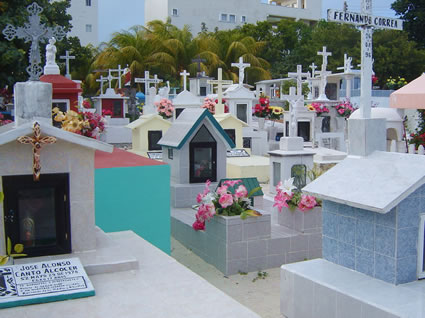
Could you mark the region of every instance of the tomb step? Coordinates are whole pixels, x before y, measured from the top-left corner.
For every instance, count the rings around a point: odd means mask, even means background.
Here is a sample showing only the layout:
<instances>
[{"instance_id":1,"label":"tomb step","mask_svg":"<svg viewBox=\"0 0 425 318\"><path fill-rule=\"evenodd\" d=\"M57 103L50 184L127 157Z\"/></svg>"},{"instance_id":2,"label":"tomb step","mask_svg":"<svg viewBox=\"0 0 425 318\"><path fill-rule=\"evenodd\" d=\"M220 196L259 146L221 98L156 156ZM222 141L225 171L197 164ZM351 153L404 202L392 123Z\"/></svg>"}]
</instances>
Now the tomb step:
<instances>
[{"instance_id":1,"label":"tomb step","mask_svg":"<svg viewBox=\"0 0 425 318\"><path fill-rule=\"evenodd\" d=\"M128 252L122 249L118 243L113 240L104 232L100 228L96 227L96 250L81 252L74 252L70 254L64 254L29 258L15 259L15 264L23 264L42 261L45 260L52 260L76 257L78 257L83 265L88 275L92 275L125 271L138 269L139 265L138 260Z\"/></svg>"}]
</instances>

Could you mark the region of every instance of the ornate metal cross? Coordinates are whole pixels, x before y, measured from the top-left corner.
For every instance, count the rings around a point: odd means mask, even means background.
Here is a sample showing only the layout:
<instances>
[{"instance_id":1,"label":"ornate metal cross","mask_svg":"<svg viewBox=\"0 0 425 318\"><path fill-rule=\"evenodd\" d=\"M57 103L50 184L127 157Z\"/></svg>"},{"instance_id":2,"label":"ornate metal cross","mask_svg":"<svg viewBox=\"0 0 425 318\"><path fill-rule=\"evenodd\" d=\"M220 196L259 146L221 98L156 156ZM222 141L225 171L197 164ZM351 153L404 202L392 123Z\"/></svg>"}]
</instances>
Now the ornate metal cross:
<instances>
[{"instance_id":1,"label":"ornate metal cross","mask_svg":"<svg viewBox=\"0 0 425 318\"><path fill-rule=\"evenodd\" d=\"M24 144L28 144L32 145L33 149L33 177L34 181L39 181L41 169L40 160L40 151L43 144L52 144L56 142L56 138L49 136L41 137L41 132L40 125L38 122L34 122L33 128L34 136L32 137L26 136L22 136L17 139L18 142Z\"/></svg>"},{"instance_id":2,"label":"ornate metal cross","mask_svg":"<svg viewBox=\"0 0 425 318\"><path fill-rule=\"evenodd\" d=\"M27 10L30 14L28 18L29 22L25 23L23 27L15 27L9 24L6 27L3 31L3 34L7 40L12 41L14 38L23 39L26 43L31 42L31 46L29 56L29 65L26 70L30 76L29 80L38 81L43 71L42 67L40 65L41 61L40 50L40 43L46 43L50 38L54 37L58 40L62 40L65 35L65 32L61 26L47 27L40 20L40 13L44 10L35 2L27 7Z\"/></svg>"}]
</instances>

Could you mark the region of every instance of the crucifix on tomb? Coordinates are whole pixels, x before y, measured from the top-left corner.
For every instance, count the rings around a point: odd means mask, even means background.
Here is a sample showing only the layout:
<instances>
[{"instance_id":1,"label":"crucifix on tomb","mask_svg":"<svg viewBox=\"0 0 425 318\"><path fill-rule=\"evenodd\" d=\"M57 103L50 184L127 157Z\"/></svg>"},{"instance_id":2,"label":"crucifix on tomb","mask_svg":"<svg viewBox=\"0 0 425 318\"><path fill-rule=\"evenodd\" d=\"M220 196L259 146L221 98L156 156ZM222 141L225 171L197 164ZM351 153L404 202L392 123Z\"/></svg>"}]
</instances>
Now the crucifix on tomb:
<instances>
[{"instance_id":1,"label":"crucifix on tomb","mask_svg":"<svg viewBox=\"0 0 425 318\"><path fill-rule=\"evenodd\" d=\"M31 46L29 56L29 66L25 69L30 76L29 80L34 81L38 81L43 71L42 67L40 65L41 61L40 50L40 43L46 43L49 39L53 37L58 40L62 40L65 35L64 29L60 26L52 27L46 27L46 25L40 21L40 13L44 10L35 2L27 7L27 10L29 14L28 18L29 22L25 23L23 27L15 27L9 24L6 27L3 31L3 34L7 40L12 41L14 38L23 39L25 43L31 42Z\"/></svg>"},{"instance_id":2,"label":"crucifix on tomb","mask_svg":"<svg viewBox=\"0 0 425 318\"><path fill-rule=\"evenodd\" d=\"M352 67L352 59L350 56L349 58L347 54L344 54L344 66L336 68L338 69L336 70L343 70L344 72L344 77L346 81L346 98L349 99L351 98L352 78L353 78Z\"/></svg>"},{"instance_id":3,"label":"crucifix on tomb","mask_svg":"<svg viewBox=\"0 0 425 318\"><path fill-rule=\"evenodd\" d=\"M232 63L231 66L233 67L237 67L239 70L239 86L241 86L243 85L245 68L247 68L251 66L251 64L249 63L243 63L243 59L242 55L239 59L239 63Z\"/></svg>"},{"instance_id":4,"label":"crucifix on tomb","mask_svg":"<svg viewBox=\"0 0 425 318\"><path fill-rule=\"evenodd\" d=\"M66 76L69 79L71 79L70 69L70 65L69 62L71 59L75 59L75 56L73 56L69 55L69 51L67 50L66 49L66 54L64 56L60 56L60 60L61 59L65 60L66 72L65 78Z\"/></svg>"},{"instance_id":5,"label":"crucifix on tomb","mask_svg":"<svg viewBox=\"0 0 425 318\"><path fill-rule=\"evenodd\" d=\"M361 85L360 108L360 113L362 118L371 118L371 104L372 82L372 38L373 28L379 28L397 30L403 30L403 20L384 17L374 16L372 14L372 0L361 0L361 13L334 10L330 9L328 11L328 21L352 24L361 27Z\"/></svg>"},{"instance_id":6,"label":"crucifix on tomb","mask_svg":"<svg viewBox=\"0 0 425 318\"><path fill-rule=\"evenodd\" d=\"M307 72L308 73L303 73L302 70L302 65L297 65L297 71L296 73L290 72L288 73L288 77L296 79L297 85L297 95L300 96L303 94L302 91L303 78L308 78L310 74Z\"/></svg>"},{"instance_id":7,"label":"crucifix on tomb","mask_svg":"<svg viewBox=\"0 0 425 318\"><path fill-rule=\"evenodd\" d=\"M320 88L318 100L328 100L326 94L327 76L331 74L331 72L326 70L328 62L327 61L328 56L332 56L332 52L327 52L327 50L326 46L323 46L323 51L319 52L317 52L318 55L322 55L323 60L322 62L321 71L319 72L321 81L320 82Z\"/></svg>"},{"instance_id":8,"label":"crucifix on tomb","mask_svg":"<svg viewBox=\"0 0 425 318\"><path fill-rule=\"evenodd\" d=\"M192 63L197 63L197 77L200 77L201 75L201 63L206 62L206 59L201 59L200 55L198 54L196 59L191 59Z\"/></svg>"},{"instance_id":9,"label":"crucifix on tomb","mask_svg":"<svg viewBox=\"0 0 425 318\"><path fill-rule=\"evenodd\" d=\"M39 122L35 122L33 126L34 137L22 136L16 139L18 142L24 144L28 144L32 146L33 150L33 177L34 181L39 181L41 169L40 158L40 152L42 145L47 144L52 144L56 142L56 138L49 136L41 137L41 130Z\"/></svg>"},{"instance_id":10,"label":"crucifix on tomb","mask_svg":"<svg viewBox=\"0 0 425 318\"><path fill-rule=\"evenodd\" d=\"M217 84L217 103L215 107L215 115L224 114L224 106L222 102L223 89L222 85L229 85L233 84L233 81L227 80L223 80L222 77L222 68L218 68L218 79L216 80L209 80L207 83L212 85Z\"/></svg>"}]
</instances>

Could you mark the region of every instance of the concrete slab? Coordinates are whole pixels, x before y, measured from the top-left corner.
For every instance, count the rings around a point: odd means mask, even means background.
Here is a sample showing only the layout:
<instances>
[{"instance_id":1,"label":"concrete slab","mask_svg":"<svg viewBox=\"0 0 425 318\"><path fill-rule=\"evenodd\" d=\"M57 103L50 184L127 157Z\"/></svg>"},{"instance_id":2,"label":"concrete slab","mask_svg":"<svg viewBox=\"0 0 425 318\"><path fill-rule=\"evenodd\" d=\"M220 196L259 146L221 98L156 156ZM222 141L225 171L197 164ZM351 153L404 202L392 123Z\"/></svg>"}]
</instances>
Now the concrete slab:
<instances>
[{"instance_id":1,"label":"concrete slab","mask_svg":"<svg viewBox=\"0 0 425 318\"><path fill-rule=\"evenodd\" d=\"M239 303L179 263L175 259L164 253L130 231L106 234L107 236L124 250L130 251L136 257L140 264L140 269L123 272L89 276L96 290L96 297L45 304L27 306L1 310L1 317L5 318L26 317L24 318L53 317L71 318L76 317L110 318L123 317L166 317L181 318L200 317L239 317L256 318L261 317Z\"/></svg>"}]
</instances>

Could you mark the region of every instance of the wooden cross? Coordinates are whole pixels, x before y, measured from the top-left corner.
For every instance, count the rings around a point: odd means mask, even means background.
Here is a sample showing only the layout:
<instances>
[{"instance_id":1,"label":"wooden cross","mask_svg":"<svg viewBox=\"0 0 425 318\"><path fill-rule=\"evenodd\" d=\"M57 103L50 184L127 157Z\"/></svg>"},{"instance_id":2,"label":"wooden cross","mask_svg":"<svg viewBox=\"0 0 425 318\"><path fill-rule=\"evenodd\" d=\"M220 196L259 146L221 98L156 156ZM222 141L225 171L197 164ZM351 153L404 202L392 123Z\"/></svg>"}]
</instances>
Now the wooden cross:
<instances>
[{"instance_id":1,"label":"wooden cross","mask_svg":"<svg viewBox=\"0 0 425 318\"><path fill-rule=\"evenodd\" d=\"M233 67L237 67L239 70L239 86L241 86L243 85L244 77L244 72L245 68L249 67L252 65L248 63L243 63L243 59L242 55L239 59L239 63L232 63L231 66Z\"/></svg>"},{"instance_id":2,"label":"wooden cross","mask_svg":"<svg viewBox=\"0 0 425 318\"><path fill-rule=\"evenodd\" d=\"M206 62L206 60L205 59L201 59L199 54L198 54L196 59L194 59L190 60L194 63L197 63L197 75L198 77L201 73L201 63Z\"/></svg>"},{"instance_id":3,"label":"wooden cross","mask_svg":"<svg viewBox=\"0 0 425 318\"><path fill-rule=\"evenodd\" d=\"M223 92L222 87L223 84L233 84L233 81L226 80L222 80L222 68L218 68L218 79L216 80L208 80L207 83L212 85L217 84L217 99L218 101L215 107L215 115L224 114L224 106L222 102L222 96Z\"/></svg>"},{"instance_id":4,"label":"wooden cross","mask_svg":"<svg viewBox=\"0 0 425 318\"><path fill-rule=\"evenodd\" d=\"M190 76L190 73L189 73L185 70L179 74L182 76L183 76L183 85L184 89L182 90L186 91L187 90L187 86L186 82L187 80L187 76Z\"/></svg>"},{"instance_id":5,"label":"wooden cross","mask_svg":"<svg viewBox=\"0 0 425 318\"><path fill-rule=\"evenodd\" d=\"M64 56L60 56L60 59L64 59L65 60L66 70L66 74L65 76L69 79L71 79L70 71L70 67L69 60L74 59L75 59L75 56L73 56L69 55L69 51L67 50L66 49L66 54Z\"/></svg>"},{"instance_id":6,"label":"wooden cross","mask_svg":"<svg viewBox=\"0 0 425 318\"><path fill-rule=\"evenodd\" d=\"M302 70L302 65L297 65L297 72L295 73L288 72L288 77L293 78L295 78L297 82L297 95L300 96L302 95L302 80L303 78L307 78L309 77L309 73L303 73Z\"/></svg>"},{"instance_id":7,"label":"wooden cross","mask_svg":"<svg viewBox=\"0 0 425 318\"><path fill-rule=\"evenodd\" d=\"M101 74L100 79L97 79L96 82L100 82L101 83L100 86L100 95L103 95L103 84L107 79L102 75Z\"/></svg>"},{"instance_id":8,"label":"wooden cross","mask_svg":"<svg viewBox=\"0 0 425 318\"><path fill-rule=\"evenodd\" d=\"M361 85L360 108L360 116L363 118L371 118L372 73L373 58L372 55L372 38L373 28L379 28L397 30L403 30L403 20L376 16L372 16L372 0L361 0L361 13L334 10L330 9L328 11L328 21L344 23L355 25L361 27Z\"/></svg>"},{"instance_id":9,"label":"wooden cross","mask_svg":"<svg viewBox=\"0 0 425 318\"><path fill-rule=\"evenodd\" d=\"M40 152L42 145L47 144L52 144L56 142L56 138L49 136L41 137L41 130L39 122L35 122L33 126L33 131L34 135L33 137L25 136L18 137L17 140L19 143L32 145L33 153L33 177L34 181L39 181L41 169L40 160Z\"/></svg>"},{"instance_id":10,"label":"wooden cross","mask_svg":"<svg viewBox=\"0 0 425 318\"><path fill-rule=\"evenodd\" d=\"M3 34L7 40L11 41L15 38L22 39L26 43L31 42L29 57L29 65L26 70L30 76L29 80L34 81L38 81L43 71L42 67L39 64L41 63L40 48L40 43L46 43L49 39L53 37L58 40L62 40L65 35L65 32L62 26L50 27L46 27L46 25L40 21L40 15L43 10L36 2L34 2L26 8L29 14L28 18L29 22L25 23L23 27L15 27L9 24L4 28Z\"/></svg>"}]
</instances>

